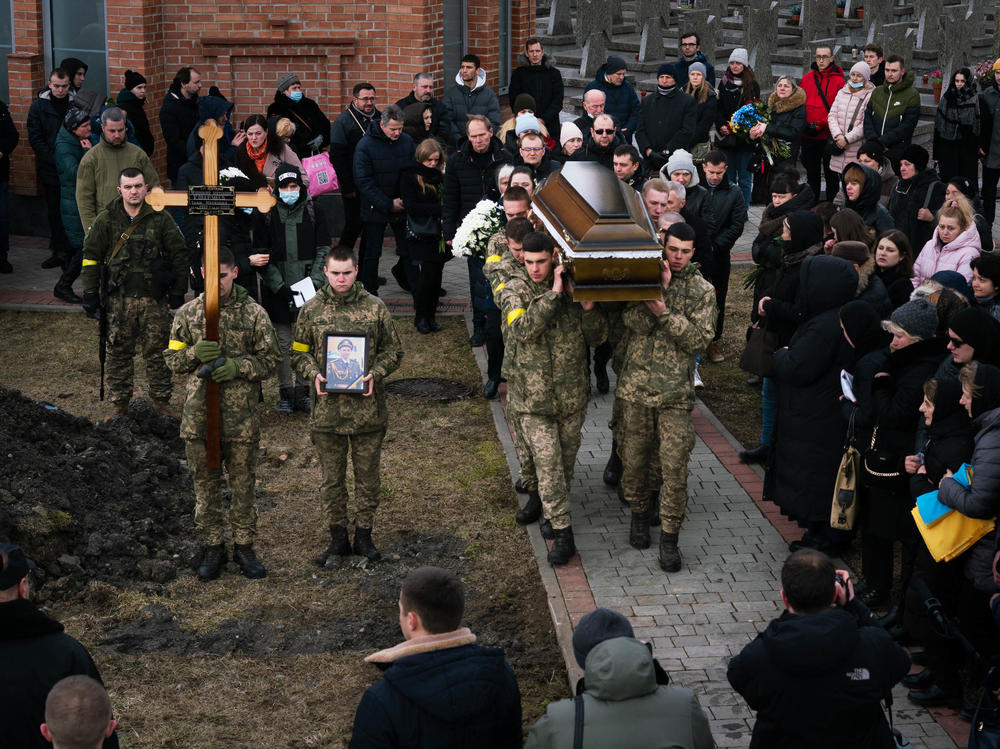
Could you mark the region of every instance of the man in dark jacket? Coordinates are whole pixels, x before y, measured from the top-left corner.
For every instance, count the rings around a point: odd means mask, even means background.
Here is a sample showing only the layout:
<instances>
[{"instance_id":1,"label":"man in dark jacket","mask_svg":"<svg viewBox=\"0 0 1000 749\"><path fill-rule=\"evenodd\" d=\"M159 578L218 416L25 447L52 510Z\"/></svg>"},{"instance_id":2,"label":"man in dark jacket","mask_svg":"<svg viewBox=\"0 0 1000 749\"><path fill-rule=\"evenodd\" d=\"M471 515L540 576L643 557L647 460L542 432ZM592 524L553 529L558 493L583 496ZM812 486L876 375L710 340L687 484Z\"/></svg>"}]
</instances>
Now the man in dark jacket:
<instances>
[{"instance_id":1,"label":"man in dark jacket","mask_svg":"<svg viewBox=\"0 0 1000 749\"><path fill-rule=\"evenodd\" d=\"M293 73L286 73L278 78L273 102L268 106L267 115L269 120L273 117L283 117L288 119L294 124L296 129L289 145L300 159L312 156L330 145L331 123L315 100L305 96L299 77Z\"/></svg>"},{"instance_id":2,"label":"man in dark jacket","mask_svg":"<svg viewBox=\"0 0 1000 749\"><path fill-rule=\"evenodd\" d=\"M376 89L371 83L361 82L352 87L353 100L333 123L330 136L330 157L336 173L344 207L345 222L338 244L353 247L362 230L361 204L354 178L353 163L356 147L364 135L381 116L376 107Z\"/></svg>"},{"instance_id":3,"label":"man in dark jacket","mask_svg":"<svg viewBox=\"0 0 1000 749\"><path fill-rule=\"evenodd\" d=\"M641 105L635 136L640 153L647 159L646 169L651 172L659 169L673 151L691 147L696 111L694 99L683 91L676 81L677 71L673 63L663 63L658 68L656 93L645 97Z\"/></svg>"},{"instance_id":4,"label":"man in dark jacket","mask_svg":"<svg viewBox=\"0 0 1000 749\"><path fill-rule=\"evenodd\" d=\"M8 259L9 243L8 195L9 190L11 154L19 142L19 133L11 117L6 103L0 100L0 273L11 274L13 269Z\"/></svg>"},{"instance_id":5,"label":"man in dark jacket","mask_svg":"<svg viewBox=\"0 0 1000 749\"><path fill-rule=\"evenodd\" d=\"M360 266L361 279L366 292L378 296L378 270L383 244L386 222L390 225L395 238L399 260L391 271L404 290L416 289L418 273L408 254L406 247L406 225L404 208L399 185L399 167L414 160L415 147L411 138L403 132L403 113L396 105L390 105L382 112L379 124L373 127L359 142L355 151L353 167L356 182L361 201L363 256Z\"/></svg>"},{"instance_id":6,"label":"man in dark jacket","mask_svg":"<svg viewBox=\"0 0 1000 749\"><path fill-rule=\"evenodd\" d=\"M830 134L827 122L833 101L845 82L844 72L834 61L833 49L829 46L817 46L815 50L815 60L808 73L803 76L800 86L806 93L806 109L807 125L801 141L800 158L807 174L807 180L816 195L820 195L820 180L821 164L826 186L826 201L833 201L840 187L837 175L830 168L830 155L825 153L825 146Z\"/></svg>"},{"instance_id":7,"label":"man in dark jacket","mask_svg":"<svg viewBox=\"0 0 1000 749\"><path fill-rule=\"evenodd\" d=\"M613 159L616 148L621 145L625 144L625 140L617 131L615 118L608 114L599 114L594 118L592 127L584 133L583 145L570 157L569 161L590 161L599 163L609 169L613 169Z\"/></svg>"},{"instance_id":8,"label":"man in dark jacket","mask_svg":"<svg viewBox=\"0 0 1000 749\"><path fill-rule=\"evenodd\" d=\"M127 115L128 121L133 127L137 143L150 157L154 153L155 143L145 111L147 82L143 74L127 69L124 75L124 86L119 92L116 103Z\"/></svg>"},{"instance_id":9,"label":"man in dark jacket","mask_svg":"<svg viewBox=\"0 0 1000 749\"><path fill-rule=\"evenodd\" d=\"M64 229L60 211L60 185L55 160L55 145L58 134L70 105L69 91L70 79L66 71L56 67L50 74L48 87L39 93L38 98L30 105L27 121L28 138L35 155L36 174L45 198L50 236L49 246L52 254L42 264L43 269L53 268L61 265L71 257L72 250Z\"/></svg>"},{"instance_id":10,"label":"man in dark jacket","mask_svg":"<svg viewBox=\"0 0 1000 749\"><path fill-rule=\"evenodd\" d=\"M528 94L532 96L536 105L535 115L543 121L551 137L558 140L560 129L559 113L562 109L564 94L564 86L561 74L556 66L554 57L545 54L540 40L536 37L530 37L525 43L525 52L518 56L518 66L512 73L507 96L512 103L521 94Z\"/></svg>"},{"instance_id":11,"label":"man in dark jacket","mask_svg":"<svg viewBox=\"0 0 1000 749\"><path fill-rule=\"evenodd\" d=\"M902 58L893 54L885 60L885 82L874 90L865 108L864 123L864 136L866 141L875 140L881 143L898 176L899 162L903 150L910 144L920 114L920 97L914 86L914 72L905 70Z\"/></svg>"},{"instance_id":12,"label":"man in dark jacket","mask_svg":"<svg viewBox=\"0 0 1000 749\"><path fill-rule=\"evenodd\" d=\"M405 642L364 658L384 671L384 677L364 693L356 713L349 749L397 747L411 749L521 748L521 707L517 681L501 650L475 645L476 637L467 627L461 627L465 598L464 586L454 573L441 568L424 566L411 571L403 582L399 599L399 621Z\"/></svg>"},{"instance_id":13,"label":"man in dark jacket","mask_svg":"<svg viewBox=\"0 0 1000 749\"><path fill-rule=\"evenodd\" d=\"M594 79L587 86L586 91L597 89L605 94L606 99L603 112L614 116L620 134L629 141L637 128L640 105L635 89L626 79L627 65L621 57L612 55L607 58L606 63L599 68Z\"/></svg>"},{"instance_id":14,"label":"man in dark jacket","mask_svg":"<svg viewBox=\"0 0 1000 749\"><path fill-rule=\"evenodd\" d=\"M496 94L486 83L486 71L480 67L480 60L475 54L467 54L461 58L459 73L455 76L455 85L446 90L443 99L451 129L449 143L452 147L458 147L465 136L467 117L474 114L487 116L493 130L498 129L501 123L500 107Z\"/></svg>"},{"instance_id":15,"label":"man in dark jacket","mask_svg":"<svg viewBox=\"0 0 1000 749\"><path fill-rule=\"evenodd\" d=\"M585 140L592 127L594 118L598 115L604 112L604 106L606 101L606 97L603 91L599 89L590 89L584 93L582 101L582 107L585 113L573 121L585 138Z\"/></svg>"},{"instance_id":16,"label":"man in dark jacket","mask_svg":"<svg viewBox=\"0 0 1000 749\"><path fill-rule=\"evenodd\" d=\"M451 125L444 102L433 97L433 76L425 71L414 75L412 92L397 101L395 105L405 112L406 108L414 104L430 104L432 108L432 121L430 134L447 144L451 131Z\"/></svg>"},{"instance_id":17,"label":"man in dark jacket","mask_svg":"<svg viewBox=\"0 0 1000 749\"><path fill-rule=\"evenodd\" d=\"M881 701L910 668L910 656L874 621L864 604L856 598L847 570L836 570L831 559L821 552L806 548L791 555L783 566L781 596L787 610L730 661L727 676L731 685L757 713L750 749L813 746L867 748L894 747Z\"/></svg>"},{"instance_id":18,"label":"man in dark jacket","mask_svg":"<svg viewBox=\"0 0 1000 749\"><path fill-rule=\"evenodd\" d=\"M201 86L201 74L192 67L183 67L176 74L167 93L159 114L160 124L167 147L167 175L171 182L176 181L178 169L187 161L188 156L187 145L189 136L198 122L198 96Z\"/></svg>"},{"instance_id":19,"label":"man in dark jacket","mask_svg":"<svg viewBox=\"0 0 1000 749\"><path fill-rule=\"evenodd\" d=\"M716 79L714 67L701 51L699 34L692 30L681 34L679 42L681 55L675 63L676 75L676 84L682 90L686 87L689 81L688 73L690 66L699 61L706 67L705 77L710 87L716 88Z\"/></svg>"},{"instance_id":20,"label":"man in dark jacket","mask_svg":"<svg viewBox=\"0 0 1000 749\"><path fill-rule=\"evenodd\" d=\"M85 648L74 638L64 633L63 626L43 613L30 600L29 570L34 567L21 548L4 542L0 547L0 660L3 664L4 677L0 682L0 746L22 749L46 749L50 746L39 731L39 726L45 722L45 702L50 689L64 677L82 673L100 682L99 671ZM113 749L119 746L117 734L113 732L103 743L104 749Z\"/></svg>"}]
</instances>

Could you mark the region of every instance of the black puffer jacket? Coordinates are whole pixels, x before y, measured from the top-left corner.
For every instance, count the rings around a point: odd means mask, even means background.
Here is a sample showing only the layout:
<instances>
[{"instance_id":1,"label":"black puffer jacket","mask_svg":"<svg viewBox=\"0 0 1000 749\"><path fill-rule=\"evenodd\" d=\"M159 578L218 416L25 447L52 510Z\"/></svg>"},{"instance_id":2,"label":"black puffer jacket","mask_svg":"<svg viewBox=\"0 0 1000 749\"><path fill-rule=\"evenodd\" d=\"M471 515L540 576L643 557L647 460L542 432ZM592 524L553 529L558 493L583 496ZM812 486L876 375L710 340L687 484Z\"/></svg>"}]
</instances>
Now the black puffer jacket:
<instances>
[{"instance_id":1,"label":"black puffer jacket","mask_svg":"<svg viewBox=\"0 0 1000 749\"><path fill-rule=\"evenodd\" d=\"M360 141L355 149L353 166L354 176L361 201L361 220L368 222L387 222L391 217L398 218L402 214L392 212L393 199L400 197L399 184L399 170L402 165L413 161L415 152L413 140L403 132L395 141L389 138L378 123L373 123L368 132Z\"/></svg>"},{"instance_id":2,"label":"black puffer jacket","mask_svg":"<svg viewBox=\"0 0 1000 749\"><path fill-rule=\"evenodd\" d=\"M187 160L187 140L198 121L198 95L185 99L180 91L180 83L171 84L159 113L160 125L167 148L167 174L171 182L176 181L178 170Z\"/></svg>"},{"instance_id":3,"label":"black puffer jacket","mask_svg":"<svg viewBox=\"0 0 1000 749\"><path fill-rule=\"evenodd\" d=\"M745 96L742 87L731 89L725 85L728 69L722 75L718 89L718 103L715 120L716 131L720 133L723 126L727 126L730 119L736 110L749 101L760 99L760 87L755 80L752 92L746 92L750 95ZM756 147L746 140L734 134L719 136L717 142L718 147L729 150L744 151L753 151Z\"/></svg>"},{"instance_id":4,"label":"black puffer jacket","mask_svg":"<svg viewBox=\"0 0 1000 749\"><path fill-rule=\"evenodd\" d=\"M860 168L864 174L865 180L861 188L858 198L854 201L847 199L844 208L850 208L860 215L866 225L875 230L877 236L891 229L896 228L892 217L880 201L881 197L882 180L878 172L871 168L858 162L851 162L845 166L844 173L855 167ZM846 197L846 182L842 173L841 178Z\"/></svg>"},{"instance_id":5,"label":"black puffer jacket","mask_svg":"<svg viewBox=\"0 0 1000 749\"><path fill-rule=\"evenodd\" d=\"M415 236L408 233L408 246L411 258L416 262L435 261L445 261L451 257L440 252L443 181L445 175L438 169L428 167L416 162L412 162L403 166L400 173L400 189L408 218L423 219L429 218L434 219L437 227L436 236ZM422 180L427 189L422 189L417 180L418 175Z\"/></svg>"},{"instance_id":6,"label":"black puffer jacket","mask_svg":"<svg viewBox=\"0 0 1000 749\"><path fill-rule=\"evenodd\" d=\"M742 234L747 218L747 212L741 191L730 183L728 175L724 175L718 185L713 187L706 182L700 183L706 192L702 201L700 214L709 226L714 249L718 252L729 252Z\"/></svg>"},{"instance_id":7,"label":"black puffer jacket","mask_svg":"<svg viewBox=\"0 0 1000 749\"><path fill-rule=\"evenodd\" d=\"M518 67L512 72L508 93L509 102L513 103L521 93L525 93L533 96L536 106L535 115L542 120L552 136L558 139L559 127L559 113L562 108L564 96L564 83L554 57L544 53L540 66L532 66L524 53L518 55Z\"/></svg>"},{"instance_id":8,"label":"black puffer jacket","mask_svg":"<svg viewBox=\"0 0 1000 749\"><path fill-rule=\"evenodd\" d=\"M295 125L296 130L289 144L292 149L300 159L310 156L314 153L308 144L318 136L322 136L322 142L317 151L330 145L331 123L316 101L305 96L296 103L283 92L276 92L272 103L268 106L267 117L286 117Z\"/></svg>"},{"instance_id":9,"label":"black puffer jacket","mask_svg":"<svg viewBox=\"0 0 1000 749\"><path fill-rule=\"evenodd\" d=\"M488 150L482 154L475 153L468 141L464 142L457 152L449 157L445 173L444 188L443 220L444 236L446 240L451 240L465 215L482 199L498 201L500 196L496 183L496 171L501 165L512 162L512 158L497 138L493 136Z\"/></svg>"},{"instance_id":10,"label":"black puffer jacket","mask_svg":"<svg viewBox=\"0 0 1000 749\"><path fill-rule=\"evenodd\" d=\"M147 99L139 99L128 89L123 88L119 93L117 99L117 105L126 112L128 122L133 126L136 140L139 146L150 156L154 155L155 143L144 108Z\"/></svg>"},{"instance_id":11,"label":"black puffer jacket","mask_svg":"<svg viewBox=\"0 0 1000 749\"><path fill-rule=\"evenodd\" d=\"M27 121L28 140L35 155L36 171L40 182L58 185L58 173L55 161L55 146L58 135L63 123L63 117L52 100L51 92L47 87L30 106Z\"/></svg>"},{"instance_id":12,"label":"black puffer jacket","mask_svg":"<svg viewBox=\"0 0 1000 749\"><path fill-rule=\"evenodd\" d=\"M704 102L699 103L695 99L695 116L691 143L696 144L710 141L710 132L714 124L719 103L718 95L712 88L709 92Z\"/></svg>"},{"instance_id":13,"label":"black puffer jacket","mask_svg":"<svg viewBox=\"0 0 1000 749\"><path fill-rule=\"evenodd\" d=\"M888 209L896 228L902 231L906 234L915 253L919 253L921 248L932 238L936 225L936 221L922 221L916 217L921 208L925 207L934 215L944 202L946 187L940 180L936 171L932 167L916 173L910 180L898 180L890 197Z\"/></svg>"}]
</instances>

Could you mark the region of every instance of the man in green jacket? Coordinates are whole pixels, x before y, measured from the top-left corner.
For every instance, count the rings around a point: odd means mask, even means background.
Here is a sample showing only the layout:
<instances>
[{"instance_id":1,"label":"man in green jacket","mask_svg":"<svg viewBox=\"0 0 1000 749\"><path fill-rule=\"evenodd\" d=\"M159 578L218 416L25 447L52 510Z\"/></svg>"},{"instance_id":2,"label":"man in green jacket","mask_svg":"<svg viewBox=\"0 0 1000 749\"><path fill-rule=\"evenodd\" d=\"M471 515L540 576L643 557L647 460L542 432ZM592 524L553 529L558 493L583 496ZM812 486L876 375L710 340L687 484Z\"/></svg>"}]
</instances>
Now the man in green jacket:
<instances>
[{"instance_id":1,"label":"man in green jacket","mask_svg":"<svg viewBox=\"0 0 1000 749\"><path fill-rule=\"evenodd\" d=\"M170 325L167 303L175 310L182 305L187 287L187 252L183 236L169 214L153 210L144 200L148 189L143 173L137 167L123 169L119 177L118 196L98 215L84 241L82 266L83 308L89 315L96 316L101 307L99 291L102 266L108 271L107 298L101 314L108 314L107 385L114 411L109 418L126 413L133 393L133 360L136 347L140 345L145 361L150 396L157 411L161 414L180 417L169 405L172 389L171 374L164 361Z\"/></svg>"},{"instance_id":2,"label":"man in green jacket","mask_svg":"<svg viewBox=\"0 0 1000 749\"><path fill-rule=\"evenodd\" d=\"M266 570L256 557L253 548L257 519L254 489L260 430L256 407L259 383L272 375L280 359L277 338L266 312L250 298L245 288L234 284L238 271L231 249L219 248L219 341L205 340L205 293L181 307L175 315L165 356L167 364L174 373L187 376L186 395L179 435L185 440L188 465L192 475L196 495L195 520L204 545L197 576L203 581L217 578L226 559L224 540L224 507L221 496L221 472L207 467L205 389L208 376L220 384L221 454L226 467L232 495L229 514L234 536L234 559L243 574L252 579L265 577ZM207 365L211 370L205 377L200 370Z\"/></svg>"},{"instance_id":3,"label":"man in green jacket","mask_svg":"<svg viewBox=\"0 0 1000 749\"><path fill-rule=\"evenodd\" d=\"M347 452L350 447L355 479L354 535L353 552L374 561L382 558L372 541L372 526L380 495L380 455L388 421L384 379L399 366L403 355L402 345L388 309L382 301L367 292L357 280L358 270L356 258L351 247L334 247L322 264L327 283L302 308L294 325L292 349L292 366L299 375L312 384L313 394L310 428L322 470L321 503L332 542L314 561L323 567L331 556L343 557L350 554L352 548L348 541L348 494L346 484ZM332 336L330 345L325 345L328 331L366 338L367 350L362 355L365 389L364 394L328 392L325 388L326 358L337 355L331 348L346 336Z\"/></svg>"},{"instance_id":4,"label":"man in green jacket","mask_svg":"<svg viewBox=\"0 0 1000 749\"><path fill-rule=\"evenodd\" d=\"M914 71L905 71L903 58L895 54L885 59L885 82L873 91L865 108L863 124L865 141L878 141L885 149L895 172L899 177L899 162L903 151L910 143L920 115L920 95L914 87Z\"/></svg>"},{"instance_id":5,"label":"man in green jacket","mask_svg":"<svg viewBox=\"0 0 1000 749\"><path fill-rule=\"evenodd\" d=\"M122 170L131 167L139 169L143 174L148 188L159 184L157 173L146 153L139 147L127 141L126 116L123 110L116 107L110 107L101 114L102 134L100 142L88 151L80 162L77 173L76 190L76 201L84 231L89 230L99 212L117 197L118 179Z\"/></svg>"},{"instance_id":6,"label":"man in green jacket","mask_svg":"<svg viewBox=\"0 0 1000 749\"><path fill-rule=\"evenodd\" d=\"M649 548L649 496L655 496L655 487L649 487L649 464L656 459L657 445L663 483L660 510L661 528L659 559L661 568L669 572L679 571L682 564L677 542L687 503L687 464L695 439L690 414L694 404L693 380L696 356L704 351L714 335L716 309L714 289L690 262L694 252L695 230L685 223L672 224L665 234L665 262L661 272L662 298L629 306L622 315L629 333L624 363L616 393L622 401L621 423L622 489L632 511L629 544L638 549Z\"/></svg>"},{"instance_id":7,"label":"man in green jacket","mask_svg":"<svg viewBox=\"0 0 1000 749\"><path fill-rule=\"evenodd\" d=\"M593 302L572 302L572 285L558 259L552 240L543 233L533 232L524 239L523 248L528 278L510 278L498 296L507 332L505 337L516 346L507 388L512 394L510 402L534 460L542 505L554 531L554 545L547 557L552 565L565 565L576 552L571 523L569 490L590 392L590 381L587 363L587 347L600 345L607 338L607 323Z\"/></svg>"}]
</instances>

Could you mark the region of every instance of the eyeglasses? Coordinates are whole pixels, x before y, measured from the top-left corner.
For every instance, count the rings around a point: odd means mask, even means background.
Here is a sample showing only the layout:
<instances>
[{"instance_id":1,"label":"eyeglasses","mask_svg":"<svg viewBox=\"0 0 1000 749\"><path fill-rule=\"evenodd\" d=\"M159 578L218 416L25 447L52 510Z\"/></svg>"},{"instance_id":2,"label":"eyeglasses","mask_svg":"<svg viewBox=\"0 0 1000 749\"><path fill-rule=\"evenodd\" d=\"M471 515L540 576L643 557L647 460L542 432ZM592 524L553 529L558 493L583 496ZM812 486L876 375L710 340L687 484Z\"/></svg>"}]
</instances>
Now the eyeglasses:
<instances>
[{"instance_id":1,"label":"eyeglasses","mask_svg":"<svg viewBox=\"0 0 1000 749\"><path fill-rule=\"evenodd\" d=\"M681 43L680 47L693 47L697 46L697 43Z\"/></svg>"},{"instance_id":2,"label":"eyeglasses","mask_svg":"<svg viewBox=\"0 0 1000 749\"><path fill-rule=\"evenodd\" d=\"M815 54L815 59L827 59L832 57L832 55Z\"/></svg>"},{"instance_id":3,"label":"eyeglasses","mask_svg":"<svg viewBox=\"0 0 1000 749\"><path fill-rule=\"evenodd\" d=\"M367 96L365 97L355 97L360 101L375 101L375 96Z\"/></svg>"},{"instance_id":4,"label":"eyeglasses","mask_svg":"<svg viewBox=\"0 0 1000 749\"><path fill-rule=\"evenodd\" d=\"M594 129L593 132L597 135L607 135L615 133L615 129Z\"/></svg>"},{"instance_id":5,"label":"eyeglasses","mask_svg":"<svg viewBox=\"0 0 1000 749\"><path fill-rule=\"evenodd\" d=\"M966 343L960 339L953 337L949 336L949 341L951 346L956 349L966 345Z\"/></svg>"},{"instance_id":6,"label":"eyeglasses","mask_svg":"<svg viewBox=\"0 0 1000 749\"><path fill-rule=\"evenodd\" d=\"M522 146L519 150L530 153L534 153L539 152L544 150L544 147L526 147Z\"/></svg>"}]
</instances>

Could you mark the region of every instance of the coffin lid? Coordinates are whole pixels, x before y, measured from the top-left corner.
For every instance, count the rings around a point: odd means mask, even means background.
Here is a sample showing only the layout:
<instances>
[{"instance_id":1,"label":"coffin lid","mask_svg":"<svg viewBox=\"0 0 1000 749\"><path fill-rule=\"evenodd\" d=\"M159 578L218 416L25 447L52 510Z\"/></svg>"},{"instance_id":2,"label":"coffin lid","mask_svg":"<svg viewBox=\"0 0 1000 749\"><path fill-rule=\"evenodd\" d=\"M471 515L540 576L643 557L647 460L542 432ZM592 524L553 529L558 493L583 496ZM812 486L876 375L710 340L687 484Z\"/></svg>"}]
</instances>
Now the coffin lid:
<instances>
[{"instance_id":1,"label":"coffin lid","mask_svg":"<svg viewBox=\"0 0 1000 749\"><path fill-rule=\"evenodd\" d=\"M637 192L617 178L613 171L594 162L569 162L546 178L536 190L532 203L533 213L539 216L562 251L571 258L598 258L603 257L632 258L661 257L661 248L644 203Z\"/></svg>"}]
</instances>

